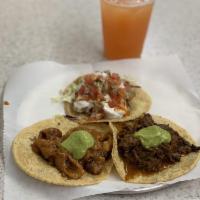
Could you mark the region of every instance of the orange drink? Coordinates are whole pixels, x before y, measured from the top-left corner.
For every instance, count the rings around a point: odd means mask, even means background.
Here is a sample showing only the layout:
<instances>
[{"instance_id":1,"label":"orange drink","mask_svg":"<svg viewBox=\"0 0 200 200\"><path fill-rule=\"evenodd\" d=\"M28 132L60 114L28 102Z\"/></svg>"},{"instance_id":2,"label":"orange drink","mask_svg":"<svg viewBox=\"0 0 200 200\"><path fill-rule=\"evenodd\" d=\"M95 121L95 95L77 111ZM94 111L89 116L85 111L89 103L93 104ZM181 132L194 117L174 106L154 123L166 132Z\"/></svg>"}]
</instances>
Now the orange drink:
<instances>
[{"instance_id":1,"label":"orange drink","mask_svg":"<svg viewBox=\"0 0 200 200\"><path fill-rule=\"evenodd\" d=\"M104 52L105 56L109 59L116 59L127 58L140 57L143 47L143 45L148 27L149 21L151 15L153 4L153 0L101 0L102 20L103 27L104 45Z\"/></svg>"}]
</instances>

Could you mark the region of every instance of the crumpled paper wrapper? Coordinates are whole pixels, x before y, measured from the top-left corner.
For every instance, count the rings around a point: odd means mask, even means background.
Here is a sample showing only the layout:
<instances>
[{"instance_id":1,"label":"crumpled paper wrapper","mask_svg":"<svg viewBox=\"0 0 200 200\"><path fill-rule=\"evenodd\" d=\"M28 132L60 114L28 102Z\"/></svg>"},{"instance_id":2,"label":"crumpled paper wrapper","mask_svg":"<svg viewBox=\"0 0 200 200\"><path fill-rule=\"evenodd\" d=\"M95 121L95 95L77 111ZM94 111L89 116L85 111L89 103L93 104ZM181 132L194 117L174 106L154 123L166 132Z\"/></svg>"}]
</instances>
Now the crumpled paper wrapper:
<instances>
[{"instance_id":1,"label":"crumpled paper wrapper","mask_svg":"<svg viewBox=\"0 0 200 200\"><path fill-rule=\"evenodd\" d=\"M8 101L11 105L4 105L4 145L5 167L5 176L4 199L7 200L19 199L40 200L55 200L72 199L96 194L120 191L131 192L148 191L160 188L172 183L200 178L200 164L187 174L167 183L151 184L131 184L121 181L114 170L108 179L101 183L96 185L79 187L66 187L51 185L36 180L28 176L17 167L11 155L11 145L12 141L18 132L24 127L43 119L50 118L57 114L65 114L61 104L57 104L52 102L51 98L58 95L59 89L64 89L67 84L74 80L77 76L98 70L110 70L132 78L148 92L152 98L152 107L150 111L153 114L157 114L175 121L190 132L195 139L200 143L200 106L199 99L195 92L191 83L180 61L177 56L168 56L164 57L147 58L132 60L110 61L92 65L88 64L76 65L64 65L48 61L37 62L25 65L15 70L9 80L6 86L4 96L4 101Z\"/></svg>"}]
</instances>

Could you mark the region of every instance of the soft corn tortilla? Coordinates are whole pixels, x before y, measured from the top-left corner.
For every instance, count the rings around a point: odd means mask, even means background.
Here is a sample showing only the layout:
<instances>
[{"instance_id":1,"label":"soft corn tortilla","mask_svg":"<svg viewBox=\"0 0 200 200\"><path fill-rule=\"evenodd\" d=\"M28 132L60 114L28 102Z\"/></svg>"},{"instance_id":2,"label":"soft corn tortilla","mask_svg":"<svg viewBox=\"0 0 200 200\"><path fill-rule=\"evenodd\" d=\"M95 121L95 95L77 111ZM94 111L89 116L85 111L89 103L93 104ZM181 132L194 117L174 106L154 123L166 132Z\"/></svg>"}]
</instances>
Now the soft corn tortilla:
<instances>
[{"instance_id":1,"label":"soft corn tortilla","mask_svg":"<svg viewBox=\"0 0 200 200\"><path fill-rule=\"evenodd\" d=\"M104 169L100 175L92 175L86 172L81 178L76 180L61 176L60 172L54 167L49 165L44 159L32 151L31 146L33 138L38 136L40 130L51 127L58 128L62 133L66 133L69 130L78 126L78 124L68 120L63 117L55 117L54 119L50 119L42 121L22 130L16 137L13 142L12 147L12 152L15 160L18 166L27 174L32 177L45 182L52 184L67 186L76 186L96 184L104 180L110 173L112 166L112 160L110 159L106 164ZM95 127L99 131L106 131L110 130L108 125L102 124L93 125L91 124L89 128Z\"/></svg>"},{"instance_id":2,"label":"soft corn tortilla","mask_svg":"<svg viewBox=\"0 0 200 200\"><path fill-rule=\"evenodd\" d=\"M142 114L149 111L149 110L151 106L151 97L141 88L135 88L135 95L129 103L130 103L130 110L129 108L130 113L129 115L119 119L103 119L94 121L89 119L85 114L82 114L74 111L71 103L67 102L64 102L64 109L66 114L71 116L76 117L79 122L79 123L100 122L119 122L126 121L137 118L138 117ZM137 85L134 81L126 79L128 81L133 85ZM76 83L82 78L81 77L80 77L73 82ZM65 89L66 92L70 85Z\"/></svg>"},{"instance_id":3,"label":"soft corn tortilla","mask_svg":"<svg viewBox=\"0 0 200 200\"><path fill-rule=\"evenodd\" d=\"M126 181L132 183L145 183L143 184L154 183L163 182L171 180L183 175L188 172L193 168L194 168L198 161L200 157L200 153L191 153L187 155L182 157L180 162L170 166L167 168L157 173L155 173L151 175L137 175L131 179L127 180L125 180L126 172L125 173L124 163L122 159L120 157L118 152L117 143L117 129L112 122L110 125L113 131L113 149L112 154L113 162L118 173L121 178ZM195 142L187 131L179 126L173 122L169 120L159 116L153 116L154 121L159 124L166 124L168 125L179 133L179 135L192 144L195 144Z\"/></svg>"}]
</instances>

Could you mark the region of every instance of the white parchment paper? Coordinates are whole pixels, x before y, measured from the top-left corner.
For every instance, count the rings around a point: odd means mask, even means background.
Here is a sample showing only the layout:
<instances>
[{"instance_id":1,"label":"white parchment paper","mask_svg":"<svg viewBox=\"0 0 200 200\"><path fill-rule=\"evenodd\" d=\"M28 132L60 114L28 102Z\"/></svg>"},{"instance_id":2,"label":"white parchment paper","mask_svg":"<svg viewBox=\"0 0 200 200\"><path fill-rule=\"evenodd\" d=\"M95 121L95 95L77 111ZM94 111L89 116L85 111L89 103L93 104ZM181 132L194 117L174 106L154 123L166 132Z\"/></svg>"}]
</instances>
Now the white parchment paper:
<instances>
[{"instance_id":1,"label":"white parchment paper","mask_svg":"<svg viewBox=\"0 0 200 200\"><path fill-rule=\"evenodd\" d=\"M177 56L169 56L165 57L147 58L135 60L126 60L98 63L94 65L85 64L81 65L64 65L48 61L37 62L25 65L14 71L6 86L4 96L4 101L10 102L9 106L4 105L4 145L5 167L5 175L4 198L6 200L20 199L39 200L55 200L71 199L91 195L119 191L141 191L146 188L151 189L158 188L163 185L200 178L200 164L195 167L191 172L172 181L165 183L143 185L145 184L129 184L120 180L114 171L107 180L99 184L91 186L75 187L65 187L46 184L32 178L28 176L24 173L16 166L11 154L11 147L12 141L18 132L24 127L43 119L50 118L54 115L64 113L61 105L52 102L51 98L58 95L58 91L63 88L78 76L97 70L110 70L130 77L136 80L152 97L153 104L150 113L157 114L169 118L175 121L183 127L187 129L198 142L200 145L200 106L199 99L195 92L183 67Z\"/></svg>"}]
</instances>

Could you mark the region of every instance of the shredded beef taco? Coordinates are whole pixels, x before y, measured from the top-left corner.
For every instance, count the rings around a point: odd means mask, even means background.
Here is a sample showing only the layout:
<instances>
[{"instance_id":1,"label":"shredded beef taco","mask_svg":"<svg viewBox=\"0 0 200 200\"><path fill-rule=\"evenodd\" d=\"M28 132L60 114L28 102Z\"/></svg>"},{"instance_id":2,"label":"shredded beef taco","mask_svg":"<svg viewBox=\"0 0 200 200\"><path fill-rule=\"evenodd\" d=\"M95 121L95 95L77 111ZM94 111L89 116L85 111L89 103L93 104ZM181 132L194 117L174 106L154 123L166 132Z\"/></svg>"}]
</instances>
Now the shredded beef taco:
<instances>
[{"instance_id":1,"label":"shredded beef taco","mask_svg":"<svg viewBox=\"0 0 200 200\"><path fill-rule=\"evenodd\" d=\"M63 117L55 117L57 118L42 121L22 130L13 141L12 150L14 158L18 166L27 174L35 178L48 183L67 186L75 186L95 184L104 180L110 173L112 166L112 160L111 155L113 138L112 137L112 132L108 124L104 123L93 124L95 123L81 125L80 127L77 123L70 121Z\"/></svg>"},{"instance_id":2,"label":"shredded beef taco","mask_svg":"<svg viewBox=\"0 0 200 200\"><path fill-rule=\"evenodd\" d=\"M72 116L77 117L79 121L93 122L118 121L125 121L139 117L143 113L147 112L150 108L151 104L151 100L148 94L139 86L132 82L122 78L116 73L111 73L108 71L104 72L98 72L90 74L85 75L78 78L71 84L66 88L62 94L60 99L64 102L64 107L66 114Z\"/></svg>"},{"instance_id":3,"label":"shredded beef taco","mask_svg":"<svg viewBox=\"0 0 200 200\"><path fill-rule=\"evenodd\" d=\"M120 177L127 182L138 183L153 183L162 182L174 179L190 171L197 163L199 159L199 153L200 147L195 146L195 143L187 131L177 125L169 120L158 116L152 116L149 114L144 114L136 119L131 121L115 123L109 123L113 131L113 149L112 154L113 162Z\"/></svg>"}]
</instances>

